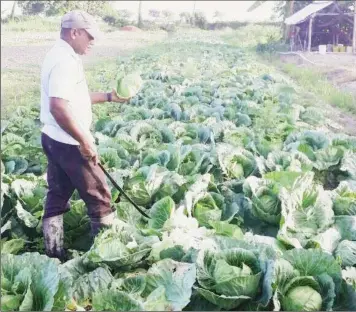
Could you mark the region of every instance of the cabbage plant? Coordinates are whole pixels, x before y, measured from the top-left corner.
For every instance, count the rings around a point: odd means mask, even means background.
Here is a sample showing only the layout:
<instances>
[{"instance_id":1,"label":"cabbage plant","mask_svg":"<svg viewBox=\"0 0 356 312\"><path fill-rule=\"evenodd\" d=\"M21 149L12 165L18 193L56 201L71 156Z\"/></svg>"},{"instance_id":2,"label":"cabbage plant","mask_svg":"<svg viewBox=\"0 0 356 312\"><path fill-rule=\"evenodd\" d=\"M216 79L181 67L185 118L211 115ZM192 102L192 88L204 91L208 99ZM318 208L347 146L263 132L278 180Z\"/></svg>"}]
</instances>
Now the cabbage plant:
<instances>
[{"instance_id":1,"label":"cabbage plant","mask_svg":"<svg viewBox=\"0 0 356 312\"><path fill-rule=\"evenodd\" d=\"M260 284L263 279L263 275L260 263L258 258L252 251L241 248L233 248L219 251L207 250L201 250L200 255L197 261L197 277L198 283L197 290L200 295L210 302L224 309L232 309L236 308L244 302L250 299L254 299L258 295Z\"/></svg>"},{"instance_id":2,"label":"cabbage plant","mask_svg":"<svg viewBox=\"0 0 356 312\"><path fill-rule=\"evenodd\" d=\"M338 232L331 228L335 221L334 212L332 208L332 201L330 195L319 185L313 182L313 172L308 172L295 180L292 187L288 189L284 187L281 188L279 195L281 202L281 222L280 229L278 233L278 239L289 245L299 248L311 246L315 243L322 248L330 251L334 250L335 246L340 238Z\"/></svg>"},{"instance_id":3,"label":"cabbage plant","mask_svg":"<svg viewBox=\"0 0 356 312\"><path fill-rule=\"evenodd\" d=\"M132 73L127 75L126 75L117 79L117 86L116 91L119 96L125 98L130 98L134 96L139 92L141 88L143 83L142 79L140 75L136 73Z\"/></svg>"},{"instance_id":4,"label":"cabbage plant","mask_svg":"<svg viewBox=\"0 0 356 312\"><path fill-rule=\"evenodd\" d=\"M356 192L352 190L351 189L347 183L348 182L342 181L336 189L330 192L331 197L333 202L333 208L335 215L356 215Z\"/></svg>"},{"instance_id":5,"label":"cabbage plant","mask_svg":"<svg viewBox=\"0 0 356 312\"><path fill-rule=\"evenodd\" d=\"M72 276L59 268L59 260L50 258L37 252L31 253L27 252L21 255L6 254L1 256L1 309L4 311L41 311L64 310L70 299L72 292L71 286L72 284Z\"/></svg>"},{"instance_id":6,"label":"cabbage plant","mask_svg":"<svg viewBox=\"0 0 356 312\"><path fill-rule=\"evenodd\" d=\"M327 311L331 310L334 304L336 295L341 286L342 278L341 268L333 256L322 251L313 249L308 250L302 249L294 249L285 252L282 258L277 259L274 265L274 270L272 282L272 286L274 290L273 300L274 306L274 310L291 311Z\"/></svg>"},{"instance_id":7,"label":"cabbage plant","mask_svg":"<svg viewBox=\"0 0 356 312\"><path fill-rule=\"evenodd\" d=\"M243 184L243 192L250 202L253 215L260 220L273 225L279 225L281 218L281 200L279 196L280 190L283 187L289 189L300 175L298 172L280 171L278 172L272 172L265 174L261 179L255 176L251 176L246 179Z\"/></svg>"}]
</instances>

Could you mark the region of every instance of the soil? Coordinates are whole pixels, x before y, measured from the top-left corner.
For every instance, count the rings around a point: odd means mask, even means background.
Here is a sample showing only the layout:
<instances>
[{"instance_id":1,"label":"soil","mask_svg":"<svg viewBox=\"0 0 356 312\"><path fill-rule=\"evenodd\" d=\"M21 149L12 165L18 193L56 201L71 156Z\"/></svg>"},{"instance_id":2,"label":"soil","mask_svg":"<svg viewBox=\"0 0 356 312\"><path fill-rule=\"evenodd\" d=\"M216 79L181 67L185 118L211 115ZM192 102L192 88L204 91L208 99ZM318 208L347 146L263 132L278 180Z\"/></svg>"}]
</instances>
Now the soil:
<instances>
[{"instance_id":1,"label":"soil","mask_svg":"<svg viewBox=\"0 0 356 312\"><path fill-rule=\"evenodd\" d=\"M342 112L340 110L329 105L328 105L324 108L329 112L327 112L330 119L331 117L334 122L335 123L332 123L328 124L328 128L333 131L336 132L341 132L356 137L356 117L352 115Z\"/></svg>"},{"instance_id":2,"label":"soil","mask_svg":"<svg viewBox=\"0 0 356 312\"><path fill-rule=\"evenodd\" d=\"M120 30L125 31L136 31L140 32L143 31L139 28L135 26L128 25L126 26L125 26L121 28L120 29Z\"/></svg>"}]
</instances>

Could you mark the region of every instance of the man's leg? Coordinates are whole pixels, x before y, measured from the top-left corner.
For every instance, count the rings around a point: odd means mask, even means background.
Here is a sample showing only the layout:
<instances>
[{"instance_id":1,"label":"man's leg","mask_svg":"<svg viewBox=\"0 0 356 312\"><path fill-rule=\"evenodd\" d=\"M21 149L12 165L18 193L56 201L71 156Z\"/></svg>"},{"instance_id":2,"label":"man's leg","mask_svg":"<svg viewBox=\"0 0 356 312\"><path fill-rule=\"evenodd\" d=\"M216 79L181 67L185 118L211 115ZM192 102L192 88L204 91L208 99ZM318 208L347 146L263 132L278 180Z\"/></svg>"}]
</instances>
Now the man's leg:
<instances>
[{"instance_id":1,"label":"man's leg","mask_svg":"<svg viewBox=\"0 0 356 312\"><path fill-rule=\"evenodd\" d=\"M74 191L74 188L69 178L57 163L57 158L61 157L61 151L58 147L56 142L51 139L47 136L43 134L42 137L42 146L48 160L47 176L48 188L45 205L43 219L43 230L46 254L50 257L56 257L61 260L65 260L64 243L63 214L70 209L68 202Z\"/></svg>"},{"instance_id":2,"label":"man's leg","mask_svg":"<svg viewBox=\"0 0 356 312\"><path fill-rule=\"evenodd\" d=\"M101 170L99 166L96 166L91 162L84 160L82 166L78 166L78 173L72 181L79 193L81 197L86 204L91 222L91 229L93 237L97 235L100 230L112 225L116 217L116 212L111 206L111 195L109 187L106 180L106 177Z\"/></svg>"},{"instance_id":3,"label":"man's leg","mask_svg":"<svg viewBox=\"0 0 356 312\"><path fill-rule=\"evenodd\" d=\"M101 170L99 166L95 166L92 161L87 161L81 154L78 146L65 146L66 151L62 153L61 157L59 160L61 168L65 171L75 189L77 189L80 196L87 206L88 211L88 215L91 221L92 235L94 236L103 228L111 225L116 217L116 212L111 207L111 193L104 174Z\"/></svg>"}]
</instances>

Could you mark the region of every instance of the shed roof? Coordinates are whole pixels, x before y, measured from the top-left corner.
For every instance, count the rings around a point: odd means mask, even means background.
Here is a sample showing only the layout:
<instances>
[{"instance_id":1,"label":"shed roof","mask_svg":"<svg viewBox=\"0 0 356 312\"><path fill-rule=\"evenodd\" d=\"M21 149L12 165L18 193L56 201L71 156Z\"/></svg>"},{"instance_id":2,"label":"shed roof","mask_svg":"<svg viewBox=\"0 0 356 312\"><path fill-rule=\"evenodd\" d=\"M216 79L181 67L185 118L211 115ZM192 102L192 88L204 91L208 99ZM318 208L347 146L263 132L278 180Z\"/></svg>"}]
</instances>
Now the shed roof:
<instances>
[{"instance_id":1,"label":"shed roof","mask_svg":"<svg viewBox=\"0 0 356 312\"><path fill-rule=\"evenodd\" d=\"M285 24L290 25L295 25L300 23L304 21L310 16L314 13L315 13L327 7L333 3L333 1L314 1L314 2L305 7L289 17L285 19Z\"/></svg>"}]
</instances>

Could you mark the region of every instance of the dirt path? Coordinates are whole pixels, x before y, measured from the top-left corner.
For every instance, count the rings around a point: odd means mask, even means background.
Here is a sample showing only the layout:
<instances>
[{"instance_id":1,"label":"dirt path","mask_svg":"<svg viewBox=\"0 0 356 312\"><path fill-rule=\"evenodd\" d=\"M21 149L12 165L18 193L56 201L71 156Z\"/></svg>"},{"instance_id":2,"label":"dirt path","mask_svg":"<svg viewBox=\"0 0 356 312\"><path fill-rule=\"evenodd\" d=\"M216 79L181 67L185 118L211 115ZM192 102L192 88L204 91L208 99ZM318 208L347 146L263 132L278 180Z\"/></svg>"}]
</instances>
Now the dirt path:
<instances>
[{"instance_id":1,"label":"dirt path","mask_svg":"<svg viewBox=\"0 0 356 312\"><path fill-rule=\"evenodd\" d=\"M328 104L325 104L321 109L324 113L327 118L329 119L327 124L327 128L336 133L343 133L351 136L355 136L356 138L356 117L353 115L343 112L339 109L332 106Z\"/></svg>"},{"instance_id":2,"label":"dirt path","mask_svg":"<svg viewBox=\"0 0 356 312\"><path fill-rule=\"evenodd\" d=\"M58 33L27 33L2 33L1 40L1 69L24 69L33 67L38 68L43 60L44 56L58 38ZM105 38L94 46L88 55L82 57L84 64L95 62L104 58L113 57L129 53L137 48L152 44L167 38L167 33L163 31L157 32L137 32L117 31L115 32L107 33Z\"/></svg>"},{"instance_id":3,"label":"dirt path","mask_svg":"<svg viewBox=\"0 0 356 312\"><path fill-rule=\"evenodd\" d=\"M6 32L2 30L1 37L1 108L1 114L2 118L7 118L11 115L14 108L23 105L37 105L38 99L38 89L41 65L46 54L59 37L58 32L43 32L39 33L31 32ZM117 57L128 55L137 49L165 40L168 32L160 31L151 32L147 31L130 32L126 31L105 32L105 38L97 43L91 50L89 54L81 57L86 69L91 65L108 59L113 60Z\"/></svg>"}]
</instances>

